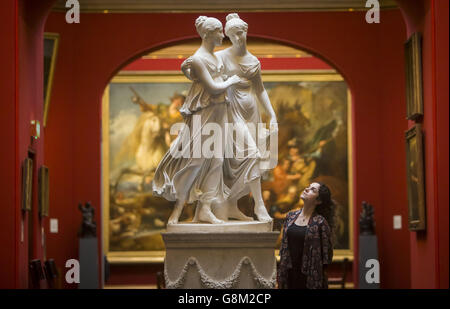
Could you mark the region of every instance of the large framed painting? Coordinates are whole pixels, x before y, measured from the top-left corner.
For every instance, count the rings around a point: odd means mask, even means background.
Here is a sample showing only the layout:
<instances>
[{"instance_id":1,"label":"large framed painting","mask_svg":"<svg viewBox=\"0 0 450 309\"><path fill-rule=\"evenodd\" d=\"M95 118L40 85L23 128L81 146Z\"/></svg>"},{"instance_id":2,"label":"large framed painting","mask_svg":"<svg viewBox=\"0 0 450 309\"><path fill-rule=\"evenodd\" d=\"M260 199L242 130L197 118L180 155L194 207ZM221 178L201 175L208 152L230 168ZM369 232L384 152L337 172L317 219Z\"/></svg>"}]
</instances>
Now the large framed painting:
<instances>
[{"instance_id":1,"label":"large framed painting","mask_svg":"<svg viewBox=\"0 0 450 309\"><path fill-rule=\"evenodd\" d=\"M405 132L406 144L407 179L409 218L409 230L414 231L426 230L425 190L424 181L424 171L422 131L421 124L417 124Z\"/></svg>"},{"instance_id":2,"label":"large framed painting","mask_svg":"<svg viewBox=\"0 0 450 309\"><path fill-rule=\"evenodd\" d=\"M175 137L169 134L171 125L183 120L178 111L190 86L191 82L182 75L176 74L116 75L105 91L103 102L103 191L104 249L110 262L162 262L165 250L161 235L175 203L151 195L151 182L156 167ZM352 231L351 172L350 125L349 121L350 103L349 91L341 76L333 72L291 72L263 73L263 81L278 118L279 126L279 165L262 179L263 194L267 208L274 219L274 229L280 231L286 215L289 211L302 207L302 201L298 199L302 191L310 182L319 181L328 184L338 205L335 254L338 257L353 257L352 244ZM239 202L240 209L250 217L253 213L253 200L249 197L244 197ZM194 205L186 205L180 220L192 220L194 213Z\"/></svg>"}]
</instances>

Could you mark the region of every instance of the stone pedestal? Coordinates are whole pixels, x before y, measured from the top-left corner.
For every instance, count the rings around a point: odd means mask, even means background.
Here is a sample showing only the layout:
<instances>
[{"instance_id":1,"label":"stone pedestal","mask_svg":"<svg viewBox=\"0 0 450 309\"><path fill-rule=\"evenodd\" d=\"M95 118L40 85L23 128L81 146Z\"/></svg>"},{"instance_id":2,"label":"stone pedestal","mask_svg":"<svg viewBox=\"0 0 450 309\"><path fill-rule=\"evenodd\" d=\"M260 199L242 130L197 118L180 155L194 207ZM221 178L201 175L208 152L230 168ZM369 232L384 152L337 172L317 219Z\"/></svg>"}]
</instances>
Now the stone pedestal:
<instances>
[{"instance_id":1,"label":"stone pedestal","mask_svg":"<svg viewBox=\"0 0 450 309\"><path fill-rule=\"evenodd\" d=\"M223 288L227 289L236 288L240 289L269 288L274 288L276 280L276 266L275 249L278 232L272 232L272 223L262 223L256 222L230 222L218 225L192 223L169 225L166 233L162 234L166 249L166 254L164 266L164 273L167 288Z\"/></svg>"},{"instance_id":2,"label":"stone pedestal","mask_svg":"<svg viewBox=\"0 0 450 309\"><path fill-rule=\"evenodd\" d=\"M80 273L80 282L78 286L79 289L99 289L99 276L98 253L98 243L97 238L90 237L92 238L79 238L79 251Z\"/></svg>"}]
</instances>

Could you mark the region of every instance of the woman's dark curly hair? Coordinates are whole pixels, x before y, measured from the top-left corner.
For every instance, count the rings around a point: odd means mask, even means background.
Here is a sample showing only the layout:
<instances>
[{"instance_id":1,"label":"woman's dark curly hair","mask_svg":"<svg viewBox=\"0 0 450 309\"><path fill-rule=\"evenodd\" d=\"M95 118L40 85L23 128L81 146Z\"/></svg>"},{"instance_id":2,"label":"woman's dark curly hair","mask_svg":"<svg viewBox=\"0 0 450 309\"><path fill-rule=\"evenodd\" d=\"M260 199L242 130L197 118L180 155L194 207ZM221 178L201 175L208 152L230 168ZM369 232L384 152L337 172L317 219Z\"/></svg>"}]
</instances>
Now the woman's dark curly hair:
<instances>
[{"instance_id":1,"label":"woman's dark curly hair","mask_svg":"<svg viewBox=\"0 0 450 309\"><path fill-rule=\"evenodd\" d=\"M330 227L332 234L333 234L335 226L335 221L336 203L332 200L331 195L331 191L326 184L319 182L315 182L320 185L318 199L322 202L316 206L315 211L316 213L321 215L325 218L327 222Z\"/></svg>"}]
</instances>

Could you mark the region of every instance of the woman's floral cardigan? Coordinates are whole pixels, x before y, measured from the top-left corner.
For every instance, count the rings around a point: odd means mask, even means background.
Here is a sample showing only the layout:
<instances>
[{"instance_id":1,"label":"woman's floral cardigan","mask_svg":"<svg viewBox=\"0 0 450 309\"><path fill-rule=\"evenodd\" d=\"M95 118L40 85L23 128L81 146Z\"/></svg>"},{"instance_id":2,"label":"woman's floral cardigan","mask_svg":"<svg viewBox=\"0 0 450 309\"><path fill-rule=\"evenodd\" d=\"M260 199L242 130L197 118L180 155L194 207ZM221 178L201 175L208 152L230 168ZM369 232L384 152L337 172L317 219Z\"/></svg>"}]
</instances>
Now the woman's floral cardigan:
<instances>
[{"instance_id":1,"label":"woman's floral cardigan","mask_svg":"<svg viewBox=\"0 0 450 309\"><path fill-rule=\"evenodd\" d=\"M324 270L324 265L331 264L333 255L333 246L331 240L331 231L328 223L325 218L321 215L314 213L309 220L305 237L301 270L303 274L307 277L306 287L309 289L328 289L327 276ZM280 253L280 262L277 279L279 288L287 288L287 278L288 270L293 267L289 251L287 237L287 230L289 226L293 224L302 210L299 210L288 213L284 225Z\"/></svg>"}]
</instances>

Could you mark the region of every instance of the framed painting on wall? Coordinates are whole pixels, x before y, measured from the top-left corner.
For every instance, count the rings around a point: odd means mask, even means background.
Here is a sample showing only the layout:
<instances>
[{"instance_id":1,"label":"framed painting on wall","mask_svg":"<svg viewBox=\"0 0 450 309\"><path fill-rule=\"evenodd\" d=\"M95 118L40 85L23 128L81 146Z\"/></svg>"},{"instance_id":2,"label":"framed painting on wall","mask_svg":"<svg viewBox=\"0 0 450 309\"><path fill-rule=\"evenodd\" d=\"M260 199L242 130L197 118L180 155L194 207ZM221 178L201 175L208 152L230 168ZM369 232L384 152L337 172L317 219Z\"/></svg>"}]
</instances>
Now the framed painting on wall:
<instances>
[{"instance_id":1,"label":"framed painting on wall","mask_svg":"<svg viewBox=\"0 0 450 309\"><path fill-rule=\"evenodd\" d=\"M105 91L103 99L103 220L104 250L110 262L162 262L165 250L161 235L175 203L151 195L151 182L155 169L174 137L169 134L170 125L183 120L178 111L191 84L182 74L177 74L116 75ZM299 198L301 192L310 182L319 181L326 183L332 191L333 197L339 204L337 216L335 254L337 258L353 258L352 236L353 229L351 192L352 188L351 171L351 127L348 121L351 101L347 86L340 75L332 71L319 73L307 72L275 72L262 74L263 81L278 118L279 128L279 159L277 167L262 179L262 187L265 203L274 221L274 230L280 231L287 212L302 207L302 202ZM253 200L249 197L244 197L239 202L239 208L248 216L253 216ZM186 205L180 221L190 221L194 214L194 205ZM144 139L147 143L145 147L142 143Z\"/></svg>"},{"instance_id":2,"label":"framed painting on wall","mask_svg":"<svg viewBox=\"0 0 450 309\"><path fill-rule=\"evenodd\" d=\"M32 207L32 196L33 174L33 160L30 158L25 158L22 164L22 210L25 211L31 211Z\"/></svg>"},{"instance_id":3,"label":"framed painting on wall","mask_svg":"<svg viewBox=\"0 0 450 309\"><path fill-rule=\"evenodd\" d=\"M416 124L415 126L405 132L406 140L407 183L408 193L409 225L409 229L412 231L426 230L426 219L425 198L424 175L423 146L422 128L421 124Z\"/></svg>"},{"instance_id":4,"label":"framed painting on wall","mask_svg":"<svg viewBox=\"0 0 450 309\"><path fill-rule=\"evenodd\" d=\"M55 67L58 49L59 41L59 34L55 33L44 33L44 101L43 126L45 127L47 123L48 114L52 87Z\"/></svg>"},{"instance_id":5,"label":"framed painting on wall","mask_svg":"<svg viewBox=\"0 0 450 309\"><path fill-rule=\"evenodd\" d=\"M404 43L405 61L406 85L407 117L410 120L417 120L423 117L423 96L422 73L422 56L421 45L422 39L420 33L416 32Z\"/></svg>"},{"instance_id":6,"label":"framed painting on wall","mask_svg":"<svg viewBox=\"0 0 450 309\"><path fill-rule=\"evenodd\" d=\"M48 167L42 165L39 170L38 181L39 190L38 192L39 206L39 213L41 217L45 217L49 215L49 172Z\"/></svg>"}]
</instances>

